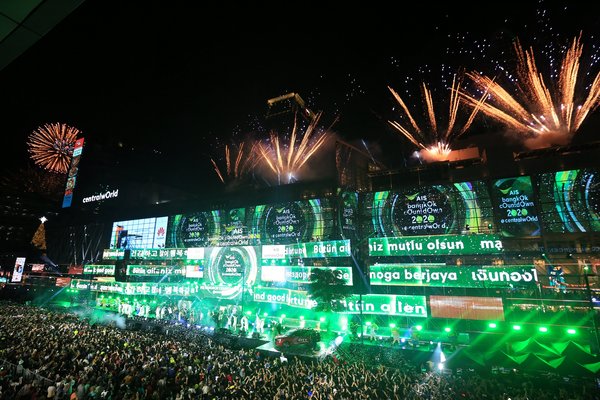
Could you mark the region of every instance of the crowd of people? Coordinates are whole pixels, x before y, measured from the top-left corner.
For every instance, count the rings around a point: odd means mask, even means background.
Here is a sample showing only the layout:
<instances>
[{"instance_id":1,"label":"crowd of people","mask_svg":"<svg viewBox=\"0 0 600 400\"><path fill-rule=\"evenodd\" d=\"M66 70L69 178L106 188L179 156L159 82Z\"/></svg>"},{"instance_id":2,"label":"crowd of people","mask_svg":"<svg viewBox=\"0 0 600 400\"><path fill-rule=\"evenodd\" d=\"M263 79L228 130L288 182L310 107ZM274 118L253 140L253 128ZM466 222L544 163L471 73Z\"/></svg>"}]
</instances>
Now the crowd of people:
<instances>
[{"instance_id":1,"label":"crowd of people","mask_svg":"<svg viewBox=\"0 0 600 400\"><path fill-rule=\"evenodd\" d=\"M364 399L487 399L494 400L521 399L600 399L600 391L592 378L572 386L557 376L555 381L518 375L443 374L434 370L424 370L399 357L392 368L375 362L367 363L344 358L342 353L319 360L288 355L272 356L253 349L227 348L205 333L178 324L162 333L121 329L113 323L100 324L76 314L11 303L0 303L0 399L204 399L258 399L262 400L311 399L329 400Z\"/></svg>"}]
</instances>

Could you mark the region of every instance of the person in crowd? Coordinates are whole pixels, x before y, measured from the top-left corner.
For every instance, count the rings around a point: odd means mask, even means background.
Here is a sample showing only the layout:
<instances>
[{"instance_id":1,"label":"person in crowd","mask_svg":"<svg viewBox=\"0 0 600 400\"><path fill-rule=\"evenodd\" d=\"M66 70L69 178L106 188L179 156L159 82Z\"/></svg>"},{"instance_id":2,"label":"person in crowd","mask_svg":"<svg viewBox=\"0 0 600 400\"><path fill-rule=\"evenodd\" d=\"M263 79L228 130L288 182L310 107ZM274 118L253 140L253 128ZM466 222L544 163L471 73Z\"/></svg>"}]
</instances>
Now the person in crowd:
<instances>
[{"instance_id":1,"label":"person in crowd","mask_svg":"<svg viewBox=\"0 0 600 400\"><path fill-rule=\"evenodd\" d=\"M0 303L0 399L65 399L91 400L116 399L139 400L143 399L260 400L355 400L379 399L408 400L480 400L534 400L599 400L600 394L594 380L564 382L563 378L516 374L481 375L477 373L443 374L434 369L422 371L420 367L401 357L390 358L383 352L392 351L391 347L350 345L345 352L321 360L290 355L270 356L255 349L229 348L218 342L216 338L180 324L170 326L167 333L122 329L111 324L91 324L79 315L10 303Z\"/></svg>"}]
</instances>

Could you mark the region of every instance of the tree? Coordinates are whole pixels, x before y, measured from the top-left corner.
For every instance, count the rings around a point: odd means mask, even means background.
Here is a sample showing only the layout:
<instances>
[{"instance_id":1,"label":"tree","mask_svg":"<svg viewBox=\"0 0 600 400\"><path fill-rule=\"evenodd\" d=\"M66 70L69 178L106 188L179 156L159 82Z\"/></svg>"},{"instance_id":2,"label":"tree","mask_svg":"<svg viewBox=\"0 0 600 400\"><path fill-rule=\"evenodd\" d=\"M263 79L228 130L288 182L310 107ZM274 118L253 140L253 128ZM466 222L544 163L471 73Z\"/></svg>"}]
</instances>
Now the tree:
<instances>
[{"instance_id":1,"label":"tree","mask_svg":"<svg viewBox=\"0 0 600 400\"><path fill-rule=\"evenodd\" d=\"M310 276L309 293L309 297L317 302L316 311L323 311L327 312L334 311L342 311L345 309L343 301L352 294L351 287L346 285L342 277L342 272L331 268L317 268L312 271Z\"/></svg>"},{"instance_id":2,"label":"tree","mask_svg":"<svg viewBox=\"0 0 600 400\"><path fill-rule=\"evenodd\" d=\"M46 250L46 238L44 222L42 222L39 226L34 235L31 241L32 244L38 249L44 251Z\"/></svg>"}]
</instances>

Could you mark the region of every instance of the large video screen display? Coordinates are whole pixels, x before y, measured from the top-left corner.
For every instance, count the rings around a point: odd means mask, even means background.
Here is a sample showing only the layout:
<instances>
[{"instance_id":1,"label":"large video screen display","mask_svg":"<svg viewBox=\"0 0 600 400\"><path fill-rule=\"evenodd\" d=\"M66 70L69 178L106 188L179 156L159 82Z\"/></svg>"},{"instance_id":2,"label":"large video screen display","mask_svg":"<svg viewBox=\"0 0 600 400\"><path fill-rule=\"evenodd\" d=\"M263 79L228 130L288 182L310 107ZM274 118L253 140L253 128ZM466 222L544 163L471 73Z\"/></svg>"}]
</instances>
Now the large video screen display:
<instances>
[{"instance_id":1,"label":"large video screen display","mask_svg":"<svg viewBox=\"0 0 600 400\"><path fill-rule=\"evenodd\" d=\"M110 243L110 249L154 248L164 248L166 239L168 217L155 217L151 218L113 222Z\"/></svg>"},{"instance_id":2,"label":"large video screen display","mask_svg":"<svg viewBox=\"0 0 600 400\"><path fill-rule=\"evenodd\" d=\"M131 250L130 259L143 263L128 265L126 274L131 276L162 277L172 275L184 276L189 279L188 283L194 284L196 292L205 297L240 300L243 292L251 297L262 298L255 293L288 293L291 289L296 295L289 305L301 307L308 303L307 286L313 271L318 268L330 269L338 273L346 285L352 285L352 267L348 264L351 253L349 240L302 243L283 245L204 247L189 248L139 249ZM123 257L123 250L105 250L105 259L118 259ZM265 294L264 299L272 298ZM112 252L118 253L113 256Z\"/></svg>"},{"instance_id":3,"label":"large video screen display","mask_svg":"<svg viewBox=\"0 0 600 400\"><path fill-rule=\"evenodd\" d=\"M487 234L479 234L475 235L441 235L398 237L369 238L369 256L409 256L436 255L440 256L444 255L466 255L499 254L504 251L504 243L499 235Z\"/></svg>"},{"instance_id":4,"label":"large video screen display","mask_svg":"<svg viewBox=\"0 0 600 400\"><path fill-rule=\"evenodd\" d=\"M494 202L494 209L498 226L498 232L505 237L531 237L540 235L540 224L535 202L534 197L533 185L529 176L518 177L499 179L492 182L492 198Z\"/></svg>"},{"instance_id":5,"label":"large video screen display","mask_svg":"<svg viewBox=\"0 0 600 400\"><path fill-rule=\"evenodd\" d=\"M260 243L260 235L256 229L252 219L256 217L254 207L248 207L225 210L216 210L170 216L169 221L167 243L167 247L180 248L218 246L252 245Z\"/></svg>"},{"instance_id":6,"label":"large video screen display","mask_svg":"<svg viewBox=\"0 0 600 400\"><path fill-rule=\"evenodd\" d=\"M568 233L600 231L600 181L599 172L594 169L579 169L541 174L538 178L538 188L540 199L541 216L543 227L547 232L558 233Z\"/></svg>"},{"instance_id":7,"label":"large video screen display","mask_svg":"<svg viewBox=\"0 0 600 400\"><path fill-rule=\"evenodd\" d=\"M308 296L308 287L312 273L317 269L323 269L334 271L343 281L345 285L351 286L353 282L353 275L352 268L348 263L351 255L350 246L350 240L339 240L335 241L289 244L285 245L262 245L262 260L259 275L258 284L250 289L254 301L284 304L292 307L311 308L317 304Z\"/></svg>"},{"instance_id":8,"label":"large video screen display","mask_svg":"<svg viewBox=\"0 0 600 400\"><path fill-rule=\"evenodd\" d=\"M467 319L472 320L504 321L504 315L502 298L486 297L454 296L430 296L429 301L430 299L431 316L435 318Z\"/></svg>"},{"instance_id":9,"label":"large video screen display","mask_svg":"<svg viewBox=\"0 0 600 400\"><path fill-rule=\"evenodd\" d=\"M487 232L488 225L493 222L493 212L488 190L483 182L475 181L427 186L409 187L396 191L384 191L365 194L363 217L370 219L370 223L363 235L373 237L393 237L415 235L455 234L469 232Z\"/></svg>"},{"instance_id":10,"label":"large video screen display","mask_svg":"<svg viewBox=\"0 0 600 400\"><path fill-rule=\"evenodd\" d=\"M216 210L176 215L169 218L168 228L167 247L179 248L192 247L221 246L238 246L268 244L284 244L324 240L331 237L334 223L334 210L330 199L310 199L270 205L263 205L225 210Z\"/></svg>"},{"instance_id":11,"label":"large video screen display","mask_svg":"<svg viewBox=\"0 0 600 400\"><path fill-rule=\"evenodd\" d=\"M312 199L257 207L257 228L260 233L262 244L284 244L325 240L331 238L333 229L334 215L333 207L329 199Z\"/></svg>"},{"instance_id":12,"label":"large video screen display","mask_svg":"<svg viewBox=\"0 0 600 400\"><path fill-rule=\"evenodd\" d=\"M539 282L537 271L534 265L506 266L453 266L431 263L429 264L379 264L371 265L369 269L370 282L372 286L419 286L442 287L510 288L534 286Z\"/></svg>"}]
</instances>

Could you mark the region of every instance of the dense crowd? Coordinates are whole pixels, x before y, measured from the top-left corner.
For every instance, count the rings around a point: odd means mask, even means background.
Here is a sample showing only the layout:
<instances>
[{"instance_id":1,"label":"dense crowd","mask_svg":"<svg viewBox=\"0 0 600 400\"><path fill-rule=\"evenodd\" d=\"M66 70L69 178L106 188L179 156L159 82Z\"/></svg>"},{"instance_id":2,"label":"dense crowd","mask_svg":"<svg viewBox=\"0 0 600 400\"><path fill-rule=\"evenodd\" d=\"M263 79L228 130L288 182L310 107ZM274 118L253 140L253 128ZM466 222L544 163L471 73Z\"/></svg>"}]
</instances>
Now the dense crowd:
<instances>
[{"instance_id":1,"label":"dense crowd","mask_svg":"<svg viewBox=\"0 0 600 400\"><path fill-rule=\"evenodd\" d=\"M590 379L589 384L568 385L558 378L555 382L517 376L494 376L443 374L424 370L400 359L392 369L376 363L351 362L343 357L334 355L321 360L289 356L270 356L253 349L228 349L207 335L181 325L170 328L167 333L160 333L120 329L113 320L108 324L91 323L80 315L52 311L42 308L0 302L0 399L255 399L266 400L305 399L337 400L354 399L488 399L492 400L555 399L600 399L598 387Z\"/></svg>"}]
</instances>

